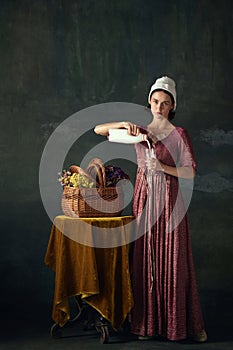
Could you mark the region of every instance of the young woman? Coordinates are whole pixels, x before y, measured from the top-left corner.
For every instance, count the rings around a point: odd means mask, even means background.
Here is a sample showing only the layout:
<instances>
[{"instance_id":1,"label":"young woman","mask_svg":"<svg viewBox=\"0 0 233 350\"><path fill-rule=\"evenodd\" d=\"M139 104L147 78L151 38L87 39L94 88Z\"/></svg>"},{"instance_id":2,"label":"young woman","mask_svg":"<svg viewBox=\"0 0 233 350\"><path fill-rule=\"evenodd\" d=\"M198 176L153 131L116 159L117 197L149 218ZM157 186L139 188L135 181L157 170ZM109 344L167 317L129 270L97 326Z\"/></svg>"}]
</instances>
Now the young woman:
<instances>
[{"instance_id":1,"label":"young woman","mask_svg":"<svg viewBox=\"0 0 233 350\"><path fill-rule=\"evenodd\" d=\"M148 98L153 118L150 124L142 127L127 121L107 123L95 127L95 133L107 136L110 128L122 128L127 129L129 134L136 136L140 133L145 133L150 143L142 142L135 144L138 166L133 199L133 212L137 221L137 239L134 244L132 267L132 280L134 299L134 306L130 315L132 333L138 335L140 339L149 339L156 336L161 336L167 339L176 341L191 337L196 341L204 343L207 339L199 299L194 267L187 214L183 200L179 190L179 178L193 179L195 175L196 165L190 139L186 130L170 123L174 117L176 108L176 90L174 80L166 76L157 79L151 87Z\"/></svg>"}]
</instances>

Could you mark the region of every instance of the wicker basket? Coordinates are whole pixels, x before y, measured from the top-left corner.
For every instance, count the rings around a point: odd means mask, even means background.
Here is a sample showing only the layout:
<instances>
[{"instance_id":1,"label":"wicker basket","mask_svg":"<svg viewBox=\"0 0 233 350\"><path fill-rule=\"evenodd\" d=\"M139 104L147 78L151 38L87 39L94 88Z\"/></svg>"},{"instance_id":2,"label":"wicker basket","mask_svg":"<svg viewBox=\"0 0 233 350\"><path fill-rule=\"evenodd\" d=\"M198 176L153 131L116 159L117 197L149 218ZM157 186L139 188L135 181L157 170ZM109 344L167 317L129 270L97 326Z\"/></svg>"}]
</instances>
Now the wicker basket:
<instances>
[{"instance_id":1,"label":"wicker basket","mask_svg":"<svg viewBox=\"0 0 233 350\"><path fill-rule=\"evenodd\" d=\"M63 212L66 216L75 217L115 217L121 215L124 205L124 194L121 187L105 187L106 181L105 169L100 159L94 158L89 164L86 171L77 166L71 166L70 171L82 174L88 174L89 178L92 178L97 187L93 188L77 188L66 186L64 188L62 198L62 208Z\"/></svg>"},{"instance_id":2,"label":"wicker basket","mask_svg":"<svg viewBox=\"0 0 233 350\"><path fill-rule=\"evenodd\" d=\"M68 216L75 217L113 217L120 216L123 208L124 200L123 191L121 187L115 188L116 187L96 188L75 188L66 186L63 191L62 200L62 209L64 214Z\"/></svg>"}]
</instances>

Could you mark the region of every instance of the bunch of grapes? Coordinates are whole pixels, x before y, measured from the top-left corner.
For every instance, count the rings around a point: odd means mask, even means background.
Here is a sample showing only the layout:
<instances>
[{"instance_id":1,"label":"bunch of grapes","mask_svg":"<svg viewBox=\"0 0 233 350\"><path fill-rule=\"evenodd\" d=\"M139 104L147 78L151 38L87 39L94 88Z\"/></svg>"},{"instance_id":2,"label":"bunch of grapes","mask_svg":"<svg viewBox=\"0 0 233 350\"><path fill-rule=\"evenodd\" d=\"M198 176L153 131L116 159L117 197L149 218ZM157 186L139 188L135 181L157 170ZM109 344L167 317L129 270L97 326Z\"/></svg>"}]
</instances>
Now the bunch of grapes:
<instances>
[{"instance_id":1,"label":"bunch of grapes","mask_svg":"<svg viewBox=\"0 0 233 350\"><path fill-rule=\"evenodd\" d=\"M121 180L129 180L129 176L125 173L124 172L120 167L116 167L111 165L107 165L109 166L105 166L106 178L106 187L116 186L117 183Z\"/></svg>"},{"instance_id":2,"label":"bunch of grapes","mask_svg":"<svg viewBox=\"0 0 233 350\"><path fill-rule=\"evenodd\" d=\"M76 187L87 188L93 188L94 186L94 182L93 182L88 178L84 175L79 174L75 173L73 173L70 178L70 183L72 186L73 187L78 188Z\"/></svg>"}]
</instances>

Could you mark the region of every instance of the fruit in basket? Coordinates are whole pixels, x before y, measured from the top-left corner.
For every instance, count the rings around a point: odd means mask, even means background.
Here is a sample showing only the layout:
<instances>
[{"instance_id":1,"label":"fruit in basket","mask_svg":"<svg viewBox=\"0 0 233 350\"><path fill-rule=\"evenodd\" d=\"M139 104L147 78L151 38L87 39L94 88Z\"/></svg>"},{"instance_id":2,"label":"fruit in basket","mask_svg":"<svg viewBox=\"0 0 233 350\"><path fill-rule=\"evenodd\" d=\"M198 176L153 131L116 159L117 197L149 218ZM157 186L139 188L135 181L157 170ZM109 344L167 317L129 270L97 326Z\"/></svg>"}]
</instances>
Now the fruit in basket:
<instances>
[{"instance_id":1,"label":"fruit in basket","mask_svg":"<svg viewBox=\"0 0 233 350\"><path fill-rule=\"evenodd\" d=\"M78 188L89 188L98 187L102 188L109 187L115 187L120 180L125 180L125 181L129 180L129 176L119 167L114 166L110 165L105 166L102 161L98 158L93 158L88 165L86 170L84 170L80 167L76 165L71 165L68 171L65 170L61 173L59 173L60 176L59 181L63 187L66 186Z\"/></svg>"},{"instance_id":2,"label":"fruit in basket","mask_svg":"<svg viewBox=\"0 0 233 350\"><path fill-rule=\"evenodd\" d=\"M105 166L106 178L106 187L116 186L117 183L121 180L128 180L130 179L128 175L119 167L114 166L110 165L106 165L108 166Z\"/></svg>"},{"instance_id":3,"label":"fruit in basket","mask_svg":"<svg viewBox=\"0 0 233 350\"><path fill-rule=\"evenodd\" d=\"M72 186L73 187L78 188L76 187L83 188L93 188L94 186L94 182L90 181L90 179L84 175L75 173L73 173L70 178L70 183Z\"/></svg>"},{"instance_id":4,"label":"fruit in basket","mask_svg":"<svg viewBox=\"0 0 233 350\"><path fill-rule=\"evenodd\" d=\"M80 187L85 188L93 188L95 185L95 183L92 178L91 179L89 175L86 176L85 173L80 174L75 172L71 173L71 171L69 171L63 170L62 173L63 174L59 173L60 176L59 181L63 187L66 186L78 188Z\"/></svg>"}]
</instances>

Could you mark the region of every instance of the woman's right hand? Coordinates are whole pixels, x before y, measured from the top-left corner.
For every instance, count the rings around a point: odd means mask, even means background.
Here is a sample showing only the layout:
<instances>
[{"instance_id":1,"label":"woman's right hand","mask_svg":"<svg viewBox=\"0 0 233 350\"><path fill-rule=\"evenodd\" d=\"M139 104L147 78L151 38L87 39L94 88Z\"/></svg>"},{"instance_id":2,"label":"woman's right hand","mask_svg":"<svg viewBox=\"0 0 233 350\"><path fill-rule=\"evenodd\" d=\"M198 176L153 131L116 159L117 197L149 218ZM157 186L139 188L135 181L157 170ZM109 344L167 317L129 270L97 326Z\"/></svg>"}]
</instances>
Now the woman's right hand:
<instances>
[{"instance_id":1,"label":"woman's right hand","mask_svg":"<svg viewBox=\"0 0 233 350\"><path fill-rule=\"evenodd\" d=\"M123 122L123 128L127 129L129 135L136 136L138 136L140 132L139 128L136 124L129 122Z\"/></svg>"}]
</instances>

